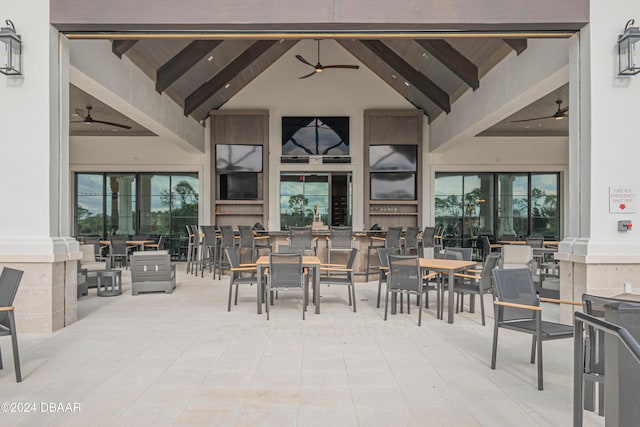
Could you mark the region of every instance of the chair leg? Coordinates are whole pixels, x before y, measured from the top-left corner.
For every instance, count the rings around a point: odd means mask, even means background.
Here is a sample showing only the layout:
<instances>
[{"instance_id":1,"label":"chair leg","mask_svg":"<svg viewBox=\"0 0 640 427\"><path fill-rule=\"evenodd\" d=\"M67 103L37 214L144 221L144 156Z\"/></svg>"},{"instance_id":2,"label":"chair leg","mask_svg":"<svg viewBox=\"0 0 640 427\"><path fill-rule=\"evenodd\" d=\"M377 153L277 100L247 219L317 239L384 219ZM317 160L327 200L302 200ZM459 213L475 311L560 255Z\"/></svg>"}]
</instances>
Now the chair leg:
<instances>
[{"instance_id":1,"label":"chair leg","mask_svg":"<svg viewBox=\"0 0 640 427\"><path fill-rule=\"evenodd\" d=\"M228 304L228 311L230 311L231 305L232 296L233 290L233 283L230 283L229 287Z\"/></svg>"},{"instance_id":2,"label":"chair leg","mask_svg":"<svg viewBox=\"0 0 640 427\"><path fill-rule=\"evenodd\" d=\"M382 277L380 277L379 280L378 288L377 301L376 307L379 308L380 308L381 291L382 281Z\"/></svg>"},{"instance_id":3,"label":"chair leg","mask_svg":"<svg viewBox=\"0 0 640 427\"><path fill-rule=\"evenodd\" d=\"M533 335L532 337L531 356L530 363L533 364L535 363L536 355L536 335Z\"/></svg>"},{"instance_id":4,"label":"chair leg","mask_svg":"<svg viewBox=\"0 0 640 427\"><path fill-rule=\"evenodd\" d=\"M483 299L484 294L480 293L479 295L481 310L482 325L485 326L485 319L484 302L484 297Z\"/></svg>"},{"instance_id":5,"label":"chair leg","mask_svg":"<svg viewBox=\"0 0 640 427\"><path fill-rule=\"evenodd\" d=\"M421 299L422 295L419 290L418 296L417 294L418 305L420 306L419 311L419 317L418 326L421 326L422 310L422 303Z\"/></svg>"},{"instance_id":6,"label":"chair leg","mask_svg":"<svg viewBox=\"0 0 640 427\"><path fill-rule=\"evenodd\" d=\"M350 287L351 287L351 291L353 299L353 308L354 314L356 311L356 300L355 289L355 285L353 281L352 280Z\"/></svg>"},{"instance_id":7,"label":"chair leg","mask_svg":"<svg viewBox=\"0 0 640 427\"><path fill-rule=\"evenodd\" d=\"M543 390L543 369L542 348L542 340L538 338L537 349L537 353L538 358L537 362L538 378L538 390Z\"/></svg>"},{"instance_id":8,"label":"chair leg","mask_svg":"<svg viewBox=\"0 0 640 427\"><path fill-rule=\"evenodd\" d=\"M236 284L235 298L234 305L237 305L238 301L238 296L239 284Z\"/></svg>"},{"instance_id":9,"label":"chair leg","mask_svg":"<svg viewBox=\"0 0 640 427\"><path fill-rule=\"evenodd\" d=\"M493 339L492 348L491 365L491 369L495 369L496 365L497 348L498 334L498 314L496 309L495 313L494 328Z\"/></svg>"},{"instance_id":10,"label":"chair leg","mask_svg":"<svg viewBox=\"0 0 640 427\"><path fill-rule=\"evenodd\" d=\"M267 285L265 292L266 292L266 300L265 309L266 307L267 320L269 320L269 295L272 294L270 287Z\"/></svg>"},{"instance_id":11,"label":"chair leg","mask_svg":"<svg viewBox=\"0 0 640 427\"><path fill-rule=\"evenodd\" d=\"M20 365L16 328L14 315L13 311L9 311L8 314L9 320L9 324L12 340L13 353L14 361L14 365L16 378L16 382L21 382L22 380Z\"/></svg>"},{"instance_id":12,"label":"chair leg","mask_svg":"<svg viewBox=\"0 0 640 427\"><path fill-rule=\"evenodd\" d=\"M389 292L390 292L388 288L387 289L385 299L385 310L384 319L386 322L387 318L388 306Z\"/></svg>"}]
</instances>

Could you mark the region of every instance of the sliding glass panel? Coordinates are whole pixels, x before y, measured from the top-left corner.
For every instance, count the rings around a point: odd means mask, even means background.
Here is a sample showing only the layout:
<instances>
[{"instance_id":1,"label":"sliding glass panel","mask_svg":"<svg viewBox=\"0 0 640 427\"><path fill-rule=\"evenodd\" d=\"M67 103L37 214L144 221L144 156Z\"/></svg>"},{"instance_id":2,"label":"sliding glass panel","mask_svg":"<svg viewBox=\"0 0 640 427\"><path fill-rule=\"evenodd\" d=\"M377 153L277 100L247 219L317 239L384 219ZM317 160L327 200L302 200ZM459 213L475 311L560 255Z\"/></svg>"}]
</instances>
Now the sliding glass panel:
<instances>
[{"instance_id":1,"label":"sliding glass panel","mask_svg":"<svg viewBox=\"0 0 640 427\"><path fill-rule=\"evenodd\" d=\"M525 239L529 232L528 225L528 174L498 174L498 237L500 240L504 236L511 236L515 235L517 239Z\"/></svg>"},{"instance_id":2,"label":"sliding glass panel","mask_svg":"<svg viewBox=\"0 0 640 427\"><path fill-rule=\"evenodd\" d=\"M107 234L130 235L136 234L136 223L135 219L136 207L135 203L136 191L136 183L135 174L107 174L106 179L106 188L107 196L106 200L107 224Z\"/></svg>"},{"instance_id":3,"label":"sliding glass panel","mask_svg":"<svg viewBox=\"0 0 640 427\"><path fill-rule=\"evenodd\" d=\"M98 236L102 237L104 232L104 212L103 207L104 193L103 174L76 174L76 195L75 218L75 236Z\"/></svg>"},{"instance_id":4,"label":"sliding glass panel","mask_svg":"<svg viewBox=\"0 0 640 427\"><path fill-rule=\"evenodd\" d=\"M198 221L199 191L199 183L197 174L184 174L171 176L171 235L186 236L186 224L197 225Z\"/></svg>"},{"instance_id":5,"label":"sliding glass panel","mask_svg":"<svg viewBox=\"0 0 640 427\"><path fill-rule=\"evenodd\" d=\"M435 181L435 225L444 225L443 235L445 239L445 246L459 246L462 236L462 230L463 202L462 198L463 188L463 178L461 175L437 174Z\"/></svg>"},{"instance_id":6,"label":"sliding glass panel","mask_svg":"<svg viewBox=\"0 0 640 427\"><path fill-rule=\"evenodd\" d=\"M138 201L139 217L140 222L138 234L161 235L168 235L170 226L170 208L171 204L170 189L170 176L161 174L139 174L139 197Z\"/></svg>"},{"instance_id":7,"label":"sliding glass panel","mask_svg":"<svg viewBox=\"0 0 640 427\"><path fill-rule=\"evenodd\" d=\"M543 235L546 240L559 240L559 222L558 199L558 174L531 174L531 222L532 220L531 235Z\"/></svg>"}]
</instances>

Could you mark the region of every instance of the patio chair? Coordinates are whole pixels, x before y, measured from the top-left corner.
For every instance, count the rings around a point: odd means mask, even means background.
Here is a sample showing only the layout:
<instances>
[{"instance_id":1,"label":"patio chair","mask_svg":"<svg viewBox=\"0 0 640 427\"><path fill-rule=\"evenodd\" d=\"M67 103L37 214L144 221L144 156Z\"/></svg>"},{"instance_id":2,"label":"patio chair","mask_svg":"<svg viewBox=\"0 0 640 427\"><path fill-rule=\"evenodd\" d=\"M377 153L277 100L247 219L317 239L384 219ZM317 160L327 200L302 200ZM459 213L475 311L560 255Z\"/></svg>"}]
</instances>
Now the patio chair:
<instances>
[{"instance_id":1,"label":"patio chair","mask_svg":"<svg viewBox=\"0 0 640 427\"><path fill-rule=\"evenodd\" d=\"M497 265L499 258L499 254L489 254L486 258L480 275L475 275L463 273L455 273L455 280L454 291L457 295L456 308L456 312L458 312L458 306L463 311L464 299L464 294L479 295L481 309L482 325L485 326L485 322L484 295L493 293L492 276L492 271Z\"/></svg>"},{"instance_id":2,"label":"patio chair","mask_svg":"<svg viewBox=\"0 0 640 427\"><path fill-rule=\"evenodd\" d=\"M416 255L423 256L419 251L419 247L418 236L420 232L420 227L408 227L404 237L403 244L403 255L412 255L411 252L415 250Z\"/></svg>"},{"instance_id":3,"label":"patio chair","mask_svg":"<svg viewBox=\"0 0 640 427\"><path fill-rule=\"evenodd\" d=\"M221 237L217 263L218 273L218 280L220 280L222 271L223 254L226 248L235 251L236 246L236 242L235 233L232 226L220 226ZM216 267L214 264L214 279L215 277Z\"/></svg>"},{"instance_id":4,"label":"patio chair","mask_svg":"<svg viewBox=\"0 0 640 427\"><path fill-rule=\"evenodd\" d=\"M258 284L257 271L256 264L240 264L239 260L235 253L235 251L230 248L225 248L225 253L230 266L230 277L228 303L228 311L230 311L233 291L233 286L236 286L234 305L237 305L238 301L238 293L239 285L249 284L248 285Z\"/></svg>"},{"instance_id":5,"label":"patio chair","mask_svg":"<svg viewBox=\"0 0 640 427\"><path fill-rule=\"evenodd\" d=\"M164 250L165 248L165 236L161 235L158 239L156 243L150 243L144 244L144 247L156 250Z\"/></svg>"},{"instance_id":6,"label":"patio chair","mask_svg":"<svg viewBox=\"0 0 640 427\"><path fill-rule=\"evenodd\" d=\"M240 257L241 259L242 250L246 249L250 251L250 261L253 262L258 258L260 250L267 250L271 253L272 248L269 242L269 236L256 236L256 235L252 226L242 225L238 226L240 236L239 245Z\"/></svg>"},{"instance_id":7,"label":"patio chair","mask_svg":"<svg viewBox=\"0 0 640 427\"><path fill-rule=\"evenodd\" d=\"M422 295L425 291L424 285L419 263L418 256L408 256L388 255L389 264L389 268L387 280L387 289L385 301L385 314L384 319L386 322L389 302L389 294L401 295L406 294L408 297L413 294L417 296L419 308L418 326L421 326L422 310Z\"/></svg>"},{"instance_id":8,"label":"patio chair","mask_svg":"<svg viewBox=\"0 0 640 427\"><path fill-rule=\"evenodd\" d=\"M495 369L496 363L498 336L499 327L532 335L531 360L532 365L537 361L538 390L543 390L542 341L569 338L573 338L573 326L542 320L540 301L547 302L563 303L575 305L582 305L582 303L544 298L538 298L529 268L516 268L514 269L494 269L493 273L495 290L494 295L494 329L491 362L491 369Z\"/></svg>"},{"instance_id":9,"label":"patio chair","mask_svg":"<svg viewBox=\"0 0 640 427\"><path fill-rule=\"evenodd\" d=\"M214 226L200 226L200 231L202 235L201 242L199 248L200 253L198 258L198 263L196 267L196 276L199 267L201 276L204 277L204 270L207 266L211 273L216 259L218 242L218 237Z\"/></svg>"},{"instance_id":10,"label":"patio chair","mask_svg":"<svg viewBox=\"0 0 640 427\"><path fill-rule=\"evenodd\" d=\"M336 285L346 285L348 290L348 297L349 305L353 305L353 311L356 312L356 301L354 281L354 273L353 268L358 252L357 248L352 248L350 254L347 264L343 265L339 264L322 264L320 270L321 272L331 273L326 275L321 275L319 284Z\"/></svg>"},{"instance_id":11,"label":"patio chair","mask_svg":"<svg viewBox=\"0 0 640 427\"><path fill-rule=\"evenodd\" d=\"M395 255L401 255L401 248L397 247L398 248L378 248L377 252L379 259L379 278L377 299L377 303L376 307L380 309L381 292L382 284L387 285L388 265L388 255L392 254Z\"/></svg>"},{"instance_id":12,"label":"patio chair","mask_svg":"<svg viewBox=\"0 0 640 427\"><path fill-rule=\"evenodd\" d=\"M453 252L457 252L460 253L461 257L459 258L454 258L457 259L465 261L472 261L473 249L473 248L450 247L449 247L445 249L445 258L447 258L447 254L449 254Z\"/></svg>"},{"instance_id":13,"label":"patio chair","mask_svg":"<svg viewBox=\"0 0 640 427\"><path fill-rule=\"evenodd\" d=\"M141 251L134 253L131 257L131 273L132 295L137 295L141 292L164 292L170 295L176 287L176 272L175 265L171 264L170 256L167 251Z\"/></svg>"},{"instance_id":14,"label":"patio chair","mask_svg":"<svg viewBox=\"0 0 640 427\"><path fill-rule=\"evenodd\" d=\"M332 252L337 252L350 253L352 248L354 247L354 239L352 233L352 227L342 226L336 226L331 228L330 235L327 239L327 262L331 265L331 256Z\"/></svg>"},{"instance_id":15,"label":"patio chair","mask_svg":"<svg viewBox=\"0 0 640 427\"><path fill-rule=\"evenodd\" d=\"M266 306L267 320L269 320L269 305L273 303L272 291L276 291L296 289L301 289L303 296L302 311L303 321L305 318L305 314L307 303L308 293L306 287L307 280L302 265L302 254L284 254L280 253L276 254L272 253L270 256L269 268L267 276L266 290L267 300Z\"/></svg>"},{"instance_id":16,"label":"patio chair","mask_svg":"<svg viewBox=\"0 0 640 427\"><path fill-rule=\"evenodd\" d=\"M432 227L426 226L422 234L422 239L418 241L420 245L419 252L423 256L425 256L425 249L434 247L434 238L436 230L436 227Z\"/></svg>"},{"instance_id":17,"label":"patio chair","mask_svg":"<svg viewBox=\"0 0 640 427\"><path fill-rule=\"evenodd\" d=\"M387 248L402 248L401 239L402 227L388 227L387 231L384 237L374 235L370 236L370 241L367 252L367 262L365 270L366 274L366 281L368 282L369 273L371 268L370 263L371 251L378 248L382 247Z\"/></svg>"},{"instance_id":18,"label":"patio chair","mask_svg":"<svg viewBox=\"0 0 640 427\"><path fill-rule=\"evenodd\" d=\"M312 227L309 226L305 227L301 227L291 226L289 229L289 246L291 247L300 248L306 251L313 251L313 255L317 254L316 253L317 243L317 239L312 237Z\"/></svg>"},{"instance_id":19,"label":"patio chair","mask_svg":"<svg viewBox=\"0 0 640 427\"><path fill-rule=\"evenodd\" d=\"M4 267L0 276L0 336L11 335L16 382L22 382L16 328L13 303L24 271ZM2 361L2 357L0 352L0 369L3 369Z\"/></svg>"},{"instance_id":20,"label":"patio chair","mask_svg":"<svg viewBox=\"0 0 640 427\"><path fill-rule=\"evenodd\" d=\"M124 264L124 268L128 269L129 263L129 248L124 237L116 236L111 236L111 244L110 248L109 261L111 266L115 266L117 261L121 269Z\"/></svg>"}]
</instances>

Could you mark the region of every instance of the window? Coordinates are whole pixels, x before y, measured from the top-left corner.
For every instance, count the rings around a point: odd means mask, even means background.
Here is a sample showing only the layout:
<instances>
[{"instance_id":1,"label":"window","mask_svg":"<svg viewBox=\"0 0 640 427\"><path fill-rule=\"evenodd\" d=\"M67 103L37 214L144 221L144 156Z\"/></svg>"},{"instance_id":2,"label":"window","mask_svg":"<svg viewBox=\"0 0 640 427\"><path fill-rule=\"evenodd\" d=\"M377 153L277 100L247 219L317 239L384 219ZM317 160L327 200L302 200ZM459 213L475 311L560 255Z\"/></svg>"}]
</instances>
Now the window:
<instances>
[{"instance_id":1,"label":"window","mask_svg":"<svg viewBox=\"0 0 640 427\"><path fill-rule=\"evenodd\" d=\"M198 192L199 184L197 174L181 173L176 174L166 173L75 173L75 222L74 227L76 236L107 236L113 232L122 235L145 234L175 237L186 235L186 224L198 224Z\"/></svg>"},{"instance_id":2,"label":"window","mask_svg":"<svg viewBox=\"0 0 640 427\"><path fill-rule=\"evenodd\" d=\"M559 173L520 173L437 173L435 184L435 212L436 224L445 226L444 234L450 245L468 246L480 236L486 235L498 241L504 235L515 235L521 240L530 235L542 235L548 240L558 240L560 236L560 213L558 208L559 194Z\"/></svg>"}]
</instances>

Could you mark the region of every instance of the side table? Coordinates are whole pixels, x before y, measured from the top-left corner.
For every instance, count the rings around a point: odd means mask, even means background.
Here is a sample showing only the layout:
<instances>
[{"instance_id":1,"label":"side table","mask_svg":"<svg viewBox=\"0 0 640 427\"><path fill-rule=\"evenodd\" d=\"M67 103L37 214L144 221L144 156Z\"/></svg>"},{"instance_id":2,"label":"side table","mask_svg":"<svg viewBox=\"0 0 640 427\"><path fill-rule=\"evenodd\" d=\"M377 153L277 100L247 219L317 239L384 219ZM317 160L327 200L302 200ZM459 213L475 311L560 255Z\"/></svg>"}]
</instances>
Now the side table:
<instances>
[{"instance_id":1,"label":"side table","mask_svg":"<svg viewBox=\"0 0 640 427\"><path fill-rule=\"evenodd\" d=\"M106 297L122 295L122 287L121 270L104 270L102 271L97 271L97 296Z\"/></svg>"}]
</instances>

